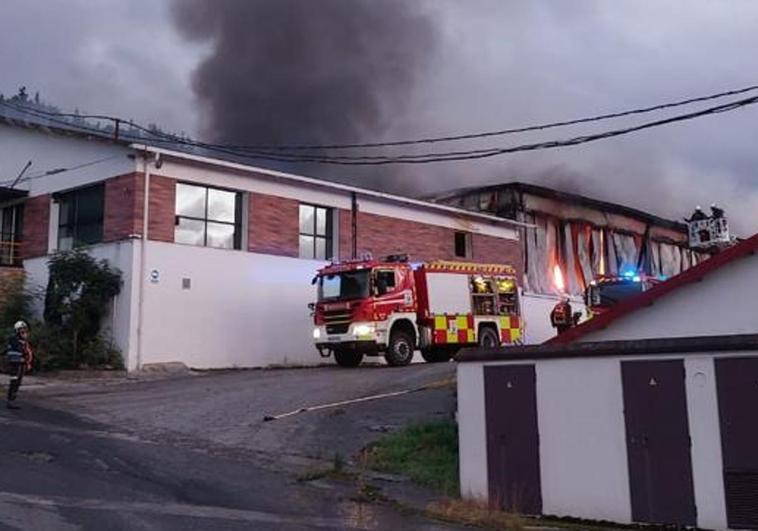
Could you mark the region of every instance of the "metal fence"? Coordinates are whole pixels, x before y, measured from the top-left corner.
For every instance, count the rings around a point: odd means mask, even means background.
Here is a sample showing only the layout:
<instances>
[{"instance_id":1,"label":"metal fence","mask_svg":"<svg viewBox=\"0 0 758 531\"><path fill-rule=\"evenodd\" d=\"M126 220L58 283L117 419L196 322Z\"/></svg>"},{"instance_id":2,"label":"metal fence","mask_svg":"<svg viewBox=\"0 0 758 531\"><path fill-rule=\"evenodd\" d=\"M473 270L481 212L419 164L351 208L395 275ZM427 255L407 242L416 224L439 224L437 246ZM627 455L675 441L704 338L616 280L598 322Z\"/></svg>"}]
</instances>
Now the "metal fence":
<instances>
[{"instance_id":1,"label":"metal fence","mask_svg":"<svg viewBox=\"0 0 758 531\"><path fill-rule=\"evenodd\" d=\"M0 233L0 266L21 266L20 252L20 243L14 239L13 235L2 233Z\"/></svg>"}]
</instances>

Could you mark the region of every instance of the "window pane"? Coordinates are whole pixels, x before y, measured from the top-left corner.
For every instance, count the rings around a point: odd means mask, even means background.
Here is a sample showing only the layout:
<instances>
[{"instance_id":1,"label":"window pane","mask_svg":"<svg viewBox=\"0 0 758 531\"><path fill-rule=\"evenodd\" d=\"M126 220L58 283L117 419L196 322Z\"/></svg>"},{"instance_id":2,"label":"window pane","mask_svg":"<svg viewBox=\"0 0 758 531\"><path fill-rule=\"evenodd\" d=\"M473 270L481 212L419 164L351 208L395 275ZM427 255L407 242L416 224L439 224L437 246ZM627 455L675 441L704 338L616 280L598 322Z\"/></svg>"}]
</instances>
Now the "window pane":
<instances>
[{"instance_id":1,"label":"window pane","mask_svg":"<svg viewBox=\"0 0 758 531\"><path fill-rule=\"evenodd\" d=\"M205 210L206 188L202 187L194 186L183 184L177 184L176 189L176 214L179 215L200 218L205 218Z\"/></svg>"},{"instance_id":2,"label":"window pane","mask_svg":"<svg viewBox=\"0 0 758 531\"><path fill-rule=\"evenodd\" d=\"M207 246L212 247L228 249L235 249L235 227L232 225L208 222L207 227Z\"/></svg>"},{"instance_id":3,"label":"window pane","mask_svg":"<svg viewBox=\"0 0 758 531\"><path fill-rule=\"evenodd\" d=\"M327 233L327 210L323 208L316 208L316 234L324 237Z\"/></svg>"},{"instance_id":4,"label":"window pane","mask_svg":"<svg viewBox=\"0 0 758 531\"><path fill-rule=\"evenodd\" d=\"M82 225L96 223L100 223L103 218L104 198L103 194L104 190L103 186L97 186L77 191L76 206L76 221L77 225Z\"/></svg>"},{"instance_id":5,"label":"window pane","mask_svg":"<svg viewBox=\"0 0 758 531\"><path fill-rule=\"evenodd\" d=\"M70 227L66 226L61 226L63 227L59 227L58 238L58 250L71 250L73 247L73 233Z\"/></svg>"},{"instance_id":6,"label":"window pane","mask_svg":"<svg viewBox=\"0 0 758 531\"><path fill-rule=\"evenodd\" d=\"M192 220L184 218L180 218L178 224L175 229L175 242L179 243L195 245L205 245L204 236L205 228L205 223L202 221Z\"/></svg>"},{"instance_id":7,"label":"window pane","mask_svg":"<svg viewBox=\"0 0 758 531\"><path fill-rule=\"evenodd\" d=\"M101 223L94 222L96 223L89 223L85 225L79 225L76 230L76 235L74 244L75 246L96 244L95 243L102 241L102 237L103 227Z\"/></svg>"},{"instance_id":8,"label":"window pane","mask_svg":"<svg viewBox=\"0 0 758 531\"><path fill-rule=\"evenodd\" d=\"M323 238L316 238L315 242L316 246L315 251L315 258L324 260L327 258L326 245L326 240Z\"/></svg>"},{"instance_id":9,"label":"window pane","mask_svg":"<svg viewBox=\"0 0 758 531\"><path fill-rule=\"evenodd\" d=\"M308 205L300 205L299 214L299 219L300 233L305 234L314 234L314 221L315 207Z\"/></svg>"},{"instance_id":10,"label":"window pane","mask_svg":"<svg viewBox=\"0 0 758 531\"><path fill-rule=\"evenodd\" d=\"M456 232L454 236L455 254L456 257L462 257L464 258L468 256L468 241L467 234L462 232Z\"/></svg>"},{"instance_id":11,"label":"window pane","mask_svg":"<svg viewBox=\"0 0 758 531\"><path fill-rule=\"evenodd\" d=\"M302 258L314 258L314 238L311 236L305 236L301 235L299 238L299 256Z\"/></svg>"},{"instance_id":12,"label":"window pane","mask_svg":"<svg viewBox=\"0 0 758 531\"><path fill-rule=\"evenodd\" d=\"M61 197L59 201L59 225L72 225L74 221L73 216L74 212L73 205L73 196L69 194L65 197Z\"/></svg>"},{"instance_id":13,"label":"window pane","mask_svg":"<svg viewBox=\"0 0 758 531\"><path fill-rule=\"evenodd\" d=\"M208 189L208 220L223 221L235 224L236 200L237 193L214 189Z\"/></svg>"}]
</instances>

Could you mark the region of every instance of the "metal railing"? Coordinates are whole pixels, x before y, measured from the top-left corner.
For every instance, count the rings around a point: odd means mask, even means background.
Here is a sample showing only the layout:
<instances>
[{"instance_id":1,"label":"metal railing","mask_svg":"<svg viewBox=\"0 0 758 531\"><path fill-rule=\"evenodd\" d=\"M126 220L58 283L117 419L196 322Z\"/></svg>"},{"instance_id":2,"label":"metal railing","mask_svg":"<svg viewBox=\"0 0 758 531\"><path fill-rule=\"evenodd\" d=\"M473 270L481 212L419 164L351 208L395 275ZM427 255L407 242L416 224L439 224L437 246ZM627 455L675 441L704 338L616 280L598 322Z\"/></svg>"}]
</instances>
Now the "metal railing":
<instances>
[{"instance_id":1,"label":"metal railing","mask_svg":"<svg viewBox=\"0 0 758 531\"><path fill-rule=\"evenodd\" d=\"M11 238L7 238L4 234L0 236L0 266L9 267L18 267L22 265L22 262L20 256L20 243Z\"/></svg>"}]
</instances>

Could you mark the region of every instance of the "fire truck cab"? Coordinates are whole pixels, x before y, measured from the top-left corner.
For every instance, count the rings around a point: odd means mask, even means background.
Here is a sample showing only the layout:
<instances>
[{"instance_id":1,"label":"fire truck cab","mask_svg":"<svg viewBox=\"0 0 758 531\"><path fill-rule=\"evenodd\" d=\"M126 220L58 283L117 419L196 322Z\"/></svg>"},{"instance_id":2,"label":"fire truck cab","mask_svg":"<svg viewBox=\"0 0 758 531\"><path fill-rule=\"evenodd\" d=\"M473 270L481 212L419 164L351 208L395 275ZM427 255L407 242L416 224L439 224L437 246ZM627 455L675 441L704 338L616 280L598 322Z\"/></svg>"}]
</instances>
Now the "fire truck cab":
<instances>
[{"instance_id":1,"label":"fire truck cab","mask_svg":"<svg viewBox=\"0 0 758 531\"><path fill-rule=\"evenodd\" d=\"M354 260L331 264L319 270L314 280L318 291L317 302L312 305L315 326L313 332L315 346L323 357L334 354L337 364L347 367L358 366L365 355L384 355L387 363L394 366L407 365L412 361L414 351L418 349L427 362L448 361L461 347L477 345L488 347L520 342L522 335L518 289L514 270L510 265L476 264L445 261L411 264L405 256L390 256L383 260Z\"/></svg>"},{"instance_id":2,"label":"fire truck cab","mask_svg":"<svg viewBox=\"0 0 758 531\"><path fill-rule=\"evenodd\" d=\"M585 303L589 318L602 314L615 304L646 291L664 279L649 276L632 271L628 271L618 276L601 276L591 281L585 292Z\"/></svg>"}]
</instances>

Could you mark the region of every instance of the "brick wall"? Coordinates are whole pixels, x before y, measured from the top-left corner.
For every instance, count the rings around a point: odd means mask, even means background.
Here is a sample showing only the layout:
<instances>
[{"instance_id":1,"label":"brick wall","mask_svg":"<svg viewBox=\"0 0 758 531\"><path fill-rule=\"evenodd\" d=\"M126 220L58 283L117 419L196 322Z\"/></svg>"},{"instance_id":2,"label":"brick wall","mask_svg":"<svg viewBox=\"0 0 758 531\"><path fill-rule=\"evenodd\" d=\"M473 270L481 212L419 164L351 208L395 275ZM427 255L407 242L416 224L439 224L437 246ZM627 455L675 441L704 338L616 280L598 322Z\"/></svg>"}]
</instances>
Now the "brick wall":
<instances>
[{"instance_id":1,"label":"brick wall","mask_svg":"<svg viewBox=\"0 0 758 531\"><path fill-rule=\"evenodd\" d=\"M104 220L104 241L108 242L121 240L127 238L131 235L141 233L144 201L143 191L144 187L144 175L139 173L132 173L109 179L105 183Z\"/></svg>"},{"instance_id":2,"label":"brick wall","mask_svg":"<svg viewBox=\"0 0 758 531\"><path fill-rule=\"evenodd\" d=\"M455 252L454 237L455 229L447 228L372 214L358 211L358 255L368 251L375 257L382 257L392 254L408 254L413 261L423 261L439 259L488 263L504 263L511 264L520 272L522 268L521 246L518 241L477 234L472 235L472 256L468 259L456 257ZM349 258L351 253L351 212L343 209L340 213L340 258Z\"/></svg>"},{"instance_id":3,"label":"brick wall","mask_svg":"<svg viewBox=\"0 0 758 531\"><path fill-rule=\"evenodd\" d=\"M295 257L299 256L299 202L296 200L273 196L254 193L249 193L248 250L254 252Z\"/></svg>"},{"instance_id":4,"label":"brick wall","mask_svg":"<svg viewBox=\"0 0 758 531\"><path fill-rule=\"evenodd\" d=\"M23 259L42 256L46 255L48 250L48 242L50 218L50 206L51 198L49 194L29 198L25 203L24 207L23 232L22 242L20 248L20 254Z\"/></svg>"},{"instance_id":5,"label":"brick wall","mask_svg":"<svg viewBox=\"0 0 758 531\"><path fill-rule=\"evenodd\" d=\"M158 176L151 176L150 185L148 235L150 240L169 242L174 242L175 222L175 208L176 180L168 177ZM139 217L140 221L138 225L141 229L142 223L142 209L140 206L139 213ZM144 203L144 197L141 202Z\"/></svg>"},{"instance_id":6,"label":"brick wall","mask_svg":"<svg viewBox=\"0 0 758 531\"><path fill-rule=\"evenodd\" d=\"M22 268L4 267L0 267L0 308L4 305L8 296L18 293L23 287L24 277L24 271ZM23 316L19 316L20 319Z\"/></svg>"}]
</instances>

